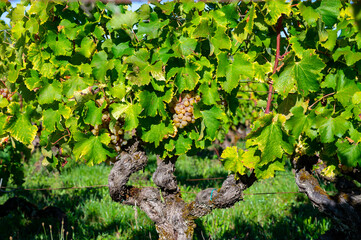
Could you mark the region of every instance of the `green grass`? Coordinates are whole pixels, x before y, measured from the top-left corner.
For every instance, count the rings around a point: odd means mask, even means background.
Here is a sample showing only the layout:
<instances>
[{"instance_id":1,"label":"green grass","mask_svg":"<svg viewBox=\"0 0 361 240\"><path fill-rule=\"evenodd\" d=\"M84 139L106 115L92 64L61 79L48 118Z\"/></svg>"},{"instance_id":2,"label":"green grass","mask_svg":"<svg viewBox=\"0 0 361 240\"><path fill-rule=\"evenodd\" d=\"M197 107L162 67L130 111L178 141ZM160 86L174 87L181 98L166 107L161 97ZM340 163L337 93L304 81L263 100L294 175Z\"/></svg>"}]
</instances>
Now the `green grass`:
<instances>
[{"instance_id":1,"label":"green grass","mask_svg":"<svg viewBox=\"0 0 361 240\"><path fill-rule=\"evenodd\" d=\"M285 192L298 190L291 171L279 172L276 177L258 182L245 192L244 201L238 202L233 208L217 210L206 216L196 221L197 225L195 232L194 239L313 239L317 238L331 227L330 221L313 209L306 197L300 194L264 195L246 195L251 193L268 192ZM65 211L68 217L68 238L81 239L157 239L157 234L154 226L150 219L139 209L129 206L124 206L111 200L106 187L96 189L84 189L41 191L25 191L2 195L0 199L0 204L4 203L7 199L13 196L20 196L35 204L40 208L47 206L55 206ZM55 171L50 171L45 167L35 167L36 156L25 167L25 188L82 186L107 184L107 177L112 167L103 164L91 167L71 162L64 167L60 174ZM187 179L216 177L224 177L228 175L219 160L199 157L193 158L181 157L176 166L176 172L183 196L186 201L193 201L196 192L206 188L217 188L221 186L222 180L201 181L187 181ZM47 219L37 219L30 221L19 212L0 218L0 239L7 239L11 236L15 239L61 239L61 224L55 220ZM151 177L156 167L156 157L151 157L148 165L144 172L138 173L131 177L131 184L139 186L148 186L153 185ZM52 235L50 235L50 224L52 228Z\"/></svg>"}]
</instances>

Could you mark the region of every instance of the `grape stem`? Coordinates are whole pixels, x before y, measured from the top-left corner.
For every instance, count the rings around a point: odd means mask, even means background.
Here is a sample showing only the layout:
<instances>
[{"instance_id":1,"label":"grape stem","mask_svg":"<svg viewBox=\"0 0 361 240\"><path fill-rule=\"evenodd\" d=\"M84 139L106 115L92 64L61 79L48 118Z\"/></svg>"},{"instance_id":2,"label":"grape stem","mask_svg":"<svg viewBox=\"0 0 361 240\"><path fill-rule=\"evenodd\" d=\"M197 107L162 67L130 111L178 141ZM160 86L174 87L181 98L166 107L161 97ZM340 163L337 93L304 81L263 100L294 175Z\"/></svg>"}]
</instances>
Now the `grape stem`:
<instances>
[{"instance_id":1,"label":"grape stem","mask_svg":"<svg viewBox=\"0 0 361 240\"><path fill-rule=\"evenodd\" d=\"M312 107L319 102L324 99L335 94L335 92L333 92L325 95L321 98L316 101L311 105L307 108L310 110L312 110Z\"/></svg>"},{"instance_id":2,"label":"grape stem","mask_svg":"<svg viewBox=\"0 0 361 240\"><path fill-rule=\"evenodd\" d=\"M71 135L70 132L68 128L66 128L66 129L68 133L68 134L65 135L61 137L56 141L53 143L51 144L53 145L57 144L60 140L66 137Z\"/></svg>"},{"instance_id":3,"label":"grape stem","mask_svg":"<svg viewBox=\"0 0 361 240\"><path fill-rule=\"evenodd\" d=\"M281 16L278 20L276 32L277 32L277 39L276 54L274 66L273 70L273 74L275 74L277 72L277 68L280 56L280 43L281 35L280 35L282 27L282 23L283 17ZM272 100L273 88L273 82L270 82L269 85L268 97L266 111L265 109L265 114L268 114L270 111L271 104Z\"/></svg>"}]
</instances>

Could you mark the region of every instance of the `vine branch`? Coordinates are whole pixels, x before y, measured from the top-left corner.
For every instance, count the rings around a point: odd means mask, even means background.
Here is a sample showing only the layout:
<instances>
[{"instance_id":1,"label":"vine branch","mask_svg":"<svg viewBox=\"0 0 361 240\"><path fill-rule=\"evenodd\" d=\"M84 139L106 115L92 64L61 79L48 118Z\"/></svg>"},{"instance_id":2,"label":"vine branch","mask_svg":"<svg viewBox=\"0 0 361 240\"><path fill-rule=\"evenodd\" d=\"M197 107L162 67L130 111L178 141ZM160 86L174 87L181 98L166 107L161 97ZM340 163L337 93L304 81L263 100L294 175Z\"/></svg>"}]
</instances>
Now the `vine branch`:
<instances>
[{"instance_id":1,"label":"vine branch","mask_svg":"<svg viewBox=\"0 0 361 240\"><path fill-rule=\"evenodd\" d=\"M277 72L277 68L280 56L280 45L281 35L282 23L283 17L281 16L278 20L276 31L277 35L276 55L273 71L273 74ZM270 81L269 86L268 96L267 105L265 112L267 115L270 111L271 106L273 91L273 83L274 82Z\"/></svg>"}]
</instances>

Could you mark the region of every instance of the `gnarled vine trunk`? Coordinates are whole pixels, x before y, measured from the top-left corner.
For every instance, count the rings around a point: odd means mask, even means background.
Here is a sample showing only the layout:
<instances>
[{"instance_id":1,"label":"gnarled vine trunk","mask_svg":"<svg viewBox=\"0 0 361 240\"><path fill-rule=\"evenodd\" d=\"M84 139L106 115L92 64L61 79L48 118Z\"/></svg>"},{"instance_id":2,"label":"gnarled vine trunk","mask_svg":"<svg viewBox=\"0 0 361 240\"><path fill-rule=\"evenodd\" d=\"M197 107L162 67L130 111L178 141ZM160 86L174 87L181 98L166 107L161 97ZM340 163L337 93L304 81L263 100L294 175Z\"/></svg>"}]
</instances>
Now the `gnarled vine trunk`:
<instances>
[{"instance_id":1,"label":"gnarled vine trunk","mask_svg":"<svg viewBox=\"0 0 361 240\"><path fill-rule=\"evenodd\" d=\"M322 189L318 181L314 175L316 175L320 178L326 178L317 172L312 172L310 167L309 167L304 164L295 164L296 166L295 179L300 191L306 193L312 203L319 211L324 213L330 217L335 223L335 228L332 232L332 234L327 234L320 239L338 239L341 237L344 239L361 239L361 189L354 184L349 178L341 177L343 178L328 178L325 180L334 182L338 192L332 196ZM298 162L310 162L315 161L310 158L306 158ZM353 177L361 177L359 172ZM338 237L333 236L338 233Z\"/></svg>"},{"instance_id":2,"label":"gnarled vine trunk","mask_svg":"<svg viewBox=\"0 0 361 240\"><path fill-rule=\"evenodd\" d=\"M256 179L254 175L236 180L233 174L228 176L219 189L206 189L198 193L194 201L187 203L183 200L174 174L176 158L167 159L158 162L158 166L153 175L153 180L157 187L151 187L139 188L127 185L130 175L142 169L146 166L148 158L140 147L139 142L136 142L129 150L127 154L122 155L116 163L110 173L108 178L110 195L113 200L123 204L137 206L146 213L155 224L160 239L169 240L174 239L181 240L192 239L195 226L194 220L207 214L216 208L227 208L232 206L238 201L242 200L242 195L244 190L251 186Z\"/></svg>"}]
</instances>

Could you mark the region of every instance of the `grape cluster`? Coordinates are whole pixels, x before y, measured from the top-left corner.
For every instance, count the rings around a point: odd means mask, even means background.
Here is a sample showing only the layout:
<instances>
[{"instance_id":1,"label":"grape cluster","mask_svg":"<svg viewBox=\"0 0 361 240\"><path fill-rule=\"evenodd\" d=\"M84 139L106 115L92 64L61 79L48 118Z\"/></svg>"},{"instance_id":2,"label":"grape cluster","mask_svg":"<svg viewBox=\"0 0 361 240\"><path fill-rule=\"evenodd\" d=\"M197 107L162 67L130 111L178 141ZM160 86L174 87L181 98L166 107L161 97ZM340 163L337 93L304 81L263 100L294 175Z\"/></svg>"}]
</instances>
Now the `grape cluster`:
<instances>
[{"instance_id":1,"label":"grape cluster","mask_svg":"<svg viewBox=\"0 0 361 240\"><path fill-rule=\"evenodd\" d=\"M193 95L188 93L184 95L183 99L182 99L178 102L176 104L174 108L175 113L173 116L173 120L175 127L179 128L183 128L187 126L190 123L195 123L195 119L193 113L193 104L198 102L199 100L200 102L200 95L194 96Z\"/></svg>"},{"instance_id":2,"label":"grape cluster","mask_svg":"<svg viewBox=\"0 0 361 240\"><path fill-rule=\"evenodd\" d=\"M12 96L13 94L6 88L2 89L0 89L0 94L4 97L2 98L6 98L10 101L12 101Z\"/></svg>"},{"instance_id":3,"label":"grape cluster","mask_svg":"<svg viewBox=\"0 0 361 240\"><path fill-rule=\"evenodd\" d=\"M102 124L100 125L95 125L93 129L91 131L94 135L98 135L100 130L103 129L107 129L110 134L111 140L111 144L110 142L109 147L114 148L119 154L121 151L121 146L126 144L127 143L124 139L124 132L122 128L121 127L123 124L120 119L116 120L115 122L111 121L111 117L109 112L105 109L103 112L102 117ZM102 105L105 100L101 98L101 99L96 100L98 104Z\"/></svg>"}]
</instances>

